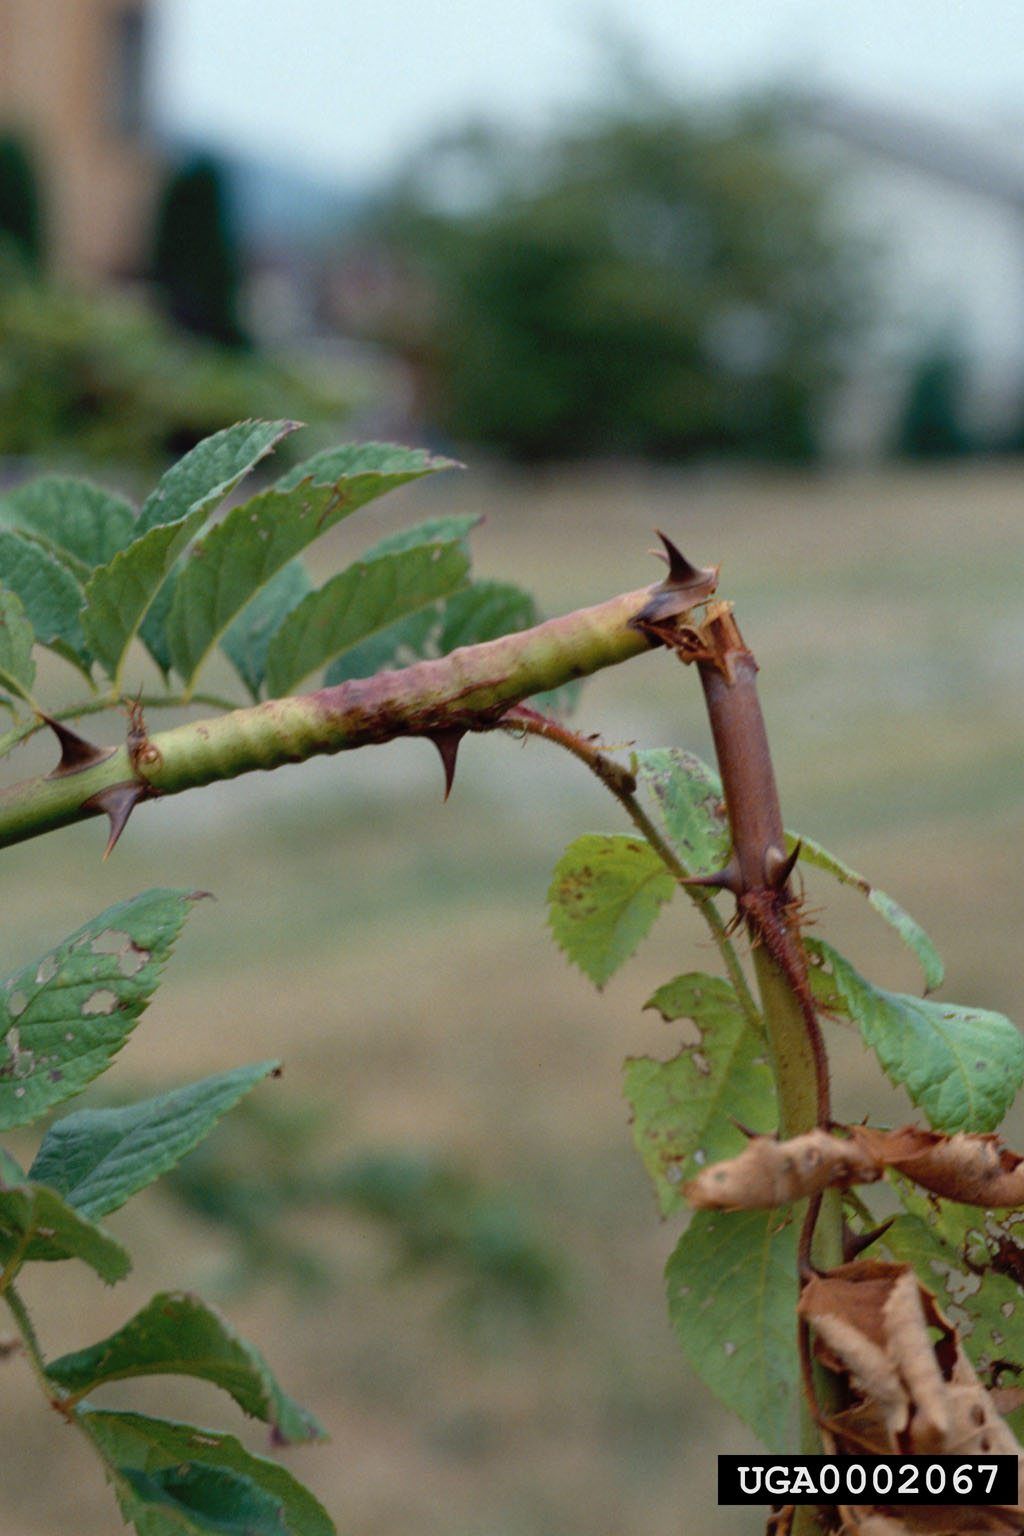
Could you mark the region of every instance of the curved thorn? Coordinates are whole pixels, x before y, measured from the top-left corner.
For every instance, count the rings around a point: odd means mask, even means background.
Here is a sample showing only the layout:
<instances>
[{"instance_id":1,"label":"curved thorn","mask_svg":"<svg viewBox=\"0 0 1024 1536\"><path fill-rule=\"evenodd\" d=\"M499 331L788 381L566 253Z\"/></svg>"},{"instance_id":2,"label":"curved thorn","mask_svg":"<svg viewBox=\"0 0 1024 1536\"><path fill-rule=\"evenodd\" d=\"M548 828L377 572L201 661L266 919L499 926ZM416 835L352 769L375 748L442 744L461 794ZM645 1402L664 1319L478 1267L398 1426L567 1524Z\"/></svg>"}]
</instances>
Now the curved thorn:
<instances>
[{"instance_id":1,"label":"curved thorn","mask_svg":"<svg viewBox=\"0 0 1024 1536\"><path fill-rule=\"evenodd\" d=\"M68 776L103 762L114 754L115 748L103 748L89 741L55 718L44 713L39 716L55 735L61 750L61 756L57 766L45 777L52 779Z\"/></svg>"},{"instance_id":2,"label":"curved thorn","mask_svg":"<svg viewBox=\"0 0 1024 1536\"><path fill-rule=\"evenodd\" d=\"M743 883L738 861L732 857L728 864L718 871L704 875L690 876L679 882L687 886L697 886L727 890L737 897L741 895L743 890Z\"/></svg>"},{"instance_id":3,"label":"curved thorn","mask_svg":"<svg viewBox=\"0 0 1024 1536\"><path fill-rule=\"evenodd\" d=\"M668 581L674 585L689 586L697 586L705 584L712 572L696 567L685 557L674 543L660 530L655 530L664 547L664 551L650 551L658 558L664 560L668 567Z\"/></svg>"},{"instance_id":4,"label":"curved thorn","mask_svg":"<svg viewBox=\"0 0 1024 1536\"><path fill-rule=\"evenodd\" d=\"M802 844L798 839L788 857L777 847L773 845L766 849L764 859L764 871L766 882L772 889L782 889L788 881L800 855Z\"/></svg>"},{"instance_id":5,"label":"curved thorn","mask_svg":"<svg viewBox=\"0 0 1024 1536\"><path fill-rule=\"evenodd\" d=\"M109 818L110 834L103 856L105 862L116 845L135 807L148 793L147 787L134 780L111 786L94 794L83 802L83 808L103 813Z\"/></svg>"},{"instance_id":6,"label":"curved thorn","mask_svg":"<svg viewBox=\"0 0 1024 1536\"><path fill-rule=\"evenodd\" d=\"M451 727L427 733L428 737L437 749L442 763L445 779L444 801L448 801L454 781L459 747L466 732L465 728Z\"/></svg>"}]
</instances>

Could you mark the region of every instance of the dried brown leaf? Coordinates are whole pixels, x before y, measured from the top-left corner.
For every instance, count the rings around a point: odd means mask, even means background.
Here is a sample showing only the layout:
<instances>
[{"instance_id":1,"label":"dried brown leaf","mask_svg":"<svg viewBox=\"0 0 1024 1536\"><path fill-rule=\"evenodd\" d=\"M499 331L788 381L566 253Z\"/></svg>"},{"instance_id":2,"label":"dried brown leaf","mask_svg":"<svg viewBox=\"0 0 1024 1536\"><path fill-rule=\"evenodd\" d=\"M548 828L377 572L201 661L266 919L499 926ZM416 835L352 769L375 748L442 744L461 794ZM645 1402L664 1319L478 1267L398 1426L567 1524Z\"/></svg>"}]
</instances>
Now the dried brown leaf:
<instances>
[{"instance_id":1,"label":"dried brown leaf","mask_svg":"<svg viewBox=\"0 0 1024 1536\"><path fill-rule=\"evenodd\" d=\"M864 1260L812 1278L801 1295L800 1311L814 1329L816 1354L827 1369L843 1378L848 1407L831 1418L826 1426L838 1454L1015 1454L1020 1470L1024 1454L963 1350L956 1331L908 1266ZM1018 1503L1011 1507L987 1506L966 1507L877 1505L840 1508L844 1531L854 1536L1019 1536L1024 1532L1024 1478L1018 1470Z\"/></svg>"},{"instance_id":2,"label":"dried brown leaf","mask_svg":"<svg viewBox=\"0 0 1024 1536\"><path fill-rule=\"evenodd\" d=\"M850 1134L866 1153L880 1163L893 1167L924 1188L945 1198L990 1209L1024 1205L1024 1158L1003 1145L998 1135L958 1133L950 1136L909 1125L894 1131L884 1131L865 1126L851 1128Z\"/></svg>"},{"instance_id":3,"label":"dried brown leaf","mask_svg":"<svg viewBox=\"0 0 1024 1536\"><path fill-rule=\"evenodd\" d=\"M881 1176L881 1168L872 1152L858 1142L833 1136L820 1128L783 1142L769 1137L753 1137L739 1156L709 1166L683 1187L682 1193L694 1208L732 1210L772 1208L787 1204L834 1186L844 1187L854 1183L874 1182Z\"/></svg>"}]
</instances>

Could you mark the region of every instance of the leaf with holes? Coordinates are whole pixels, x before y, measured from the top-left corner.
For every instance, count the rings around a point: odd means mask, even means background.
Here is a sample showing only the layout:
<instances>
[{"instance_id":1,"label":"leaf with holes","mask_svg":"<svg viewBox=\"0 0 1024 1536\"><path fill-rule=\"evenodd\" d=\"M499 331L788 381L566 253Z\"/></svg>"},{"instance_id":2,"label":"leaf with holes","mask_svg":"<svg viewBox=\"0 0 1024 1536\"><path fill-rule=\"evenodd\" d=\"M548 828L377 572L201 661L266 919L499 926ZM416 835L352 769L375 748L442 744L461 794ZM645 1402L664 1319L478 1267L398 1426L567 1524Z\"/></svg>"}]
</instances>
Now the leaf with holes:
<instances>
[{"instance_id":1,"label":"leaf with holes","mask_svg":"<svg viewBox=\"0 0 1024 1536\"><path fill-rule=\"evenodd\" d=\"M228 628L221 641L221 647L227 655L255 701L260 698L265 678L267 655L272 639L286 618L312 591L312 583L302 560L294 560L280 570L277 574L251 601Z\"/></svg>"},{"instance_id":2,"label":"leaf with holes","mask_svg":"<svg viewBox=\"0 0 1024 1536\"><path fill-rule=\"evenodd\" d=\"M193 1294L175 1291L159 1293L119 1331L91 1346L60 1357L45 1368L49 1379L77 1400L106 1383L140 1376L163 1375L191 1376L211 1382L228 1393L245 1413L271 1425L279 1438L289 1444L326 1438L321 1425L280 1388L263 1356L233 1330L224 1317Z\"/></svg>"},{"instance_id":3,"label":"leaf with holes","mask_svg":"<svg viewBox=\"0 0 1024 1536\"><path fill-rule=\"evenodd\" d=\"M251 1454L233 1436L135 1413L102 1411L83 1405L77 1410L77 1419L103 1458L126 1520L134 1522L141 1536L181 1536L184 1531L246 1531L223 1521L234 1517L236 1495L245 1494L240 1508L253 1536L336 1536L334 1525L318 1501L286 1469L267 1459ZM142 1477L155 1484L159 1495L153 1496L141 1481ZM179 1509L159 1503L162 1495L175 1499ZM258 1503L252 1496L253 1487L270 1502ZM215 1471L223 1475L219 1484L209 1479ZM185 1523L204 1518L206 1525Z\"/></svg>"},{"instance_id":4,"label":"leaf with holes","mask_svg":"<svg viewBox=\"0 0 1024 1536\"><path fill-rule=\"evenodd\" d=\"M910 1263L922 1284L935 1294L941 1309L954 1325L974 1366L984 1377L998 1360L1018 1364L1024 1357L1024 1249L1020 1245L1024 1234L1014 1235L1011 1228L1022 1220L1020 1212L998 1217L977 1207L967 1207L900 1189L907 1211L896 1218L880 1240L896 1261ZM1024 1429L1024 1407L1006 1417L1017 1435Z\"/></svg>"},{"instance_id":5,"label":"leaf with holes","mask_svg":"<svg viewBox=\"0 0 1024 1536\"><path fill-rule=\"evenodd\" d=\"M74 1207L95 1220L119 1208L135 1193L167 1172L207 1136L219 1120L278 1065L271 1060L211 1076L158 1096L116 1108L79 1110L62 1118L47 1129L29 1175L55 1187Z\"/></svg>"},{"instance_id":6,"label":"leaf with holes","mask_svg":"<svg viewBox=\"0 0 1024 1536\"><path fill-rule=\"evenodd\" d=\"M33 480L0 498L0 523L19 530L44 542L83 581L97 567L106 563L134 537L136 520L136 510L123 498L87 480L49 474Z\"/></svg>"},{"instance_id":7,"label":"leaf with holes","mask_svg":"<svg viewBox=\"0 0 1024 1536\"><path fill-rule=\"evenodd\" d=\"M693 754L680 749L646 749L635 754L636 774L639 783L649 790L657 803L670 842L689 874L708 874L720 869L727 861L730 849L730 833L723 807L721 782L715 772Z\"/></svg>"},{"instance_id":8,"label":"leaf with holes","mask_svg":"<svg viewBox=\"0 0 1024 1536\"><path fill-rule=\"evenodd\" d=\"M548 894L550 926L555 939L567 956L600 988L632 953L650 930L662 905L672 896L675 883L657 855L644 840L631 836L587 834L572 842L557 865Z\"/></svg>"},{"instance_id":9,"label":"leaf with holes","mask_svg":"<svg viewBox=\"0 0 1024 1536\"><path fill-rule=\"evenodd\" d=\"M921 965L927 992L940 987L944 978L943 962L933 942L923 928L887 893L873 886L854 869L815 841L799 834L786 832L787 848L790 852L799 841L801 847L800 862L829 872L841 883L850 885L864 894L870 904L895 930L903 941L916 955Z\"/></svg>"},{"instance_id":10,"label":"leaf with holes","mask_svg":"<svg viewBox=\"0 0 1024 1536\"><path fill-rule=\"evenodd\" d=\"M706 1165L740 1153L748 1141L736 1121L764 1135L776 1128L775 1090L763 1040L750 1025L729 982L696 972L682 975L658 989L645 1006L658 1010L667 1023L687 1019L696 1024L700 1037L666 1062L646 1057L626 1058L624 1090L633 1115L633 1134L637 1149L653 1182L663 1216L686 1207L679 1193L680 1185Z\"/></svg>"},{"instance_id":11,"label":"leaf with holes","mask_svg":"<svg viewBox=\"0 0 1024 1536\"><path fill-rule=\"evenodd\" d=\"M189 686L207 655L231 623L273 576L330 528L385 492L450 465L448 460L435 460L420 451L369 445L365 450L348 454L346 471L330 484L287 476L281 484L238 506L194 548L177 584L167 627L170 654L176 671Z\"/></svg>"},{"instance_id":12,"label":"leaf with holes","mask_svg":"<svg viewBox=\"0 0 1024 1536\"><path fill-rule=\"evenodd\" d=\"M991 1011L895 993L873 986L840 954L820 940L806 940L808 951L831 985L830 1006L853 1019L889 1077L903 1087L937 1130L983 1132L996 1128L1024 1080L1024 1040L1009 1018Z\"/></svg>"},{"instance_id":13,"label":"leaf with holes","mask_svg":"<svg viewBox=\"0 0 1024 1536\"><path fill-rule=\"evenodd\" d=\"M0 569L4 586L18 597L38 642L55 650L81 668L85 667L87 654L79 613L83 596L81 586L71 570L46 548L22 534L6 529L0 529Z\"/></svg>"},{"instance_id":14,"label":"leaf with holes","mask_svg":"<svg viewBox=\"0 0 1024 1536\"><path fill-rule=\"evenodd\" d=\"M106 1069L131 1032L158 983L161 970L172 949L195 897L188 892L156 889L116 905L97 916L37 961L13 973L0 987L0 1130L29 1123L47 1110L75 1094Z\"/></svg>"},{"instance_id":15,"label":"leaf with holes","mask_svg":"<svg viewBox=\"0 0 1024 1536\"><path fill-rule=\"evenodd\" d=\"M386 630L396 619L422 611L465 584L469 569L468 558L460 541L420 545L350 566L300 602L285 619L270 643L267 659L267 684L270 695L280 697L295 690L300 682L342 654Z\"/></svg>"},{"instance_id":16,"label":"leaf with holes","mask_svg":"<svg viewBox=\"0 0 1024 1536\"><path fill-rule=\"evenodd\" d=\"M35 664L31 654L34 642L32 626L26 618L23 604L16 594L0 586L0 684L23 699L30 694L35 678Z\"/></svg>"},{"instance_id":17,"label":"leaf with holes","mask_svg":"<svg viewBox=\"0 0 1024 1536\"><path fill-rule=\"evenodd\" d=\"M133 541L93 573L86 587L83 623L90 645L110 676L118 677L129 644L134 639L183 551L218 503L295 424L287 422L244 422L204 440L165 473L139 514ZM166 672L162 622L145 631L157 660Z\"/></svg>"},{"instance_id":18,"label":"leaf with holes","mask_svg":"<svg viewBox=\"0 0 1024 1536\"><path fill-rule=\"evenodd\" d=\"M697 1212L669 1260L666 1271L669 1310L673 1328L693 1368L709 1388L753 1429L769 1450L783 1451L794 1443L798 1377L795 1312L797 1300L797 1224L776 1210L729 1212Z\"/></svg>"},{"instance_id":19,"label":"leaf with holes","mask_svg":"<svg viewBox=\"0 0 1024 1536\"><path fill-rule=\"evenodd\" d=\"M0 1266L16 1255L29 1260L76 1258L86 1263L109 1284L123 1278L131 1268L130 1258L124 1248L98 1226L70 1206L58 1192L43 1183L22 1175L10 1159L5 1157L0 1162Z\"/></svg>"}]
</instances>

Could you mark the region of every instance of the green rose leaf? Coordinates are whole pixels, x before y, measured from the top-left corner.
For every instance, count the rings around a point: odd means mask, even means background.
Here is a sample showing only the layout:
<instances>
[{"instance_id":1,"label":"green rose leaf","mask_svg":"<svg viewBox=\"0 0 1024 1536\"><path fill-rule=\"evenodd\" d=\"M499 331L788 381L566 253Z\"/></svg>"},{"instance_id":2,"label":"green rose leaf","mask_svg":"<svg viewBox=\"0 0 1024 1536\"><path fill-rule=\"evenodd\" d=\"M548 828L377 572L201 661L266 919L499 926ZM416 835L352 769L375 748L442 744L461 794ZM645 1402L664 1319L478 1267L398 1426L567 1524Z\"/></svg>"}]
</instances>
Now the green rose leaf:
<instances>
[{"instance_id":1,"label":"green rose leaf","mask_svg":"<svg viewBox=\"0 0 1024 1536\"><path fill-rule=\"evenodd\" d=\"M16 594L0 586L0 684L22 698L29 695L35 679L35 664L31 654L34 641L32 626L26 618L23 604Z\"/></svg>"},{"instance_id":2,"label":"green rose leaf","mask_svg":"<svg viewBox=\"0 0 1024 1536\"><path fill-rule=\"evenodd\" d=\"M182 1532L233 1531L236 1527L222 1523L240 1509L255 1536L335 1536L335 1527L318 1501L282 1466L246 1451L234 1436L134 1413L105 1412L81 1405L76 1416L106 1464L125 1519L134 1523L141 1536L182 1536ZM253 1497L253 1488L265 1497L260 1502ZM207 1524L184 1523L203 1519Z\"/></svg>"},{"instance_id":3,"label":"green rose leaf","mask_svg":"<svg viewBox=\"0 0 1024 1536\"><path fill-rule=\"evenodd\" d=\"M624 1090L633 1115L633 1134L637 1149L653 1182L663 1216L685 1208L678 1187L705 1165L739 1154L747 1141L737 1122L765 1135L776 1129L775 1090L762 1039L750 1025L729 982L700 973L683 974L659 989L645 1006L657 1009L668 1023L687 1018L697 1025L699 1039L665 1062L646 1057L626 1058Z\"/></svg>"},{"instance_id":4,"label":"green rose leaf","mask_svg":"<svg viewBox=\"0 0 1024 1536\"><path fill-rule=\"evenodd\" d=\"M923 928L887 893L871 885L866 878L814 840L788 831L787 847L790 852L798 841L801 845L800 861L831 873L841 883L850 885L864 894L870 904L895 930L917 957L921 965L927 991L936 990L944 980L943 962L933 942Z\"/></svg>"},{"instance_id":5,"label":"green rose leaf","mask_svg":"<svg viewBox=\"0 0 1024 1536\"><path fill-rule=\"evenodd\" d=\"M270 1424L283 1441L291 1443L325 1438L324 1431L314 1418L282 1391L261 1353L242 1339L217 1311L190 1293L177 1291L158 1294L120 1330L100 1342L57 1359L46 1367L48 1379L77 1399L110 1382L146 1375L183 1375L206 1380L225 1390L245 1413Z\"/></svg>"},{"instance_id":6,"label":"green rose leaf","mask_svg":"<svg viewBox=\"0 0 1024 1536\"><path fill-rule=\"evenodd\" d=\"M328 483L293 472L272 488L237 507L194 548L177 584L167 623L167 640L173 665L188 686L211 649L239 613L275 574L330 528L388 490L448 467L450 461L436 460L421 451L373 444L350 449L331 462L347 465Z\"/></svg>"},{"instance_id":7,"label":"green rose leaf","mask_svg":"<svg viewBox=\"0 0 1024 1536\"><path fill-rule=\"evenodd\" d=\"M43 1260L79 1258L110 1284L123 1278L132 1267L126 1250L104 1231L70 1206L58 1192L39 1182L21 1175L10 1159L4 1158L0 1164L0 1266L19 1253L25 1260Z\"/></svg>"},{"instance_id":8,"label":"green rose leaf","mask_svg":"<svg viewBox=\"0 0 1024 1536\"><path fill-rule=\"evenodd\" d=\"M268 691L277 698L293 691L301 681L339 656L387 630L396 619L424 610L465 584L470 564L461 541L418 545L350 566L300 602L285 619L269 644L266 672Z\"/></svg>"},{"instance_id":9,"label":"green rose leaf","mask_svg":"<svg viewBox=\"0 0 1024 1536\"><path fill-rule=\"evenodd\" d=\"M161 1176L204 1139L222 1117L277 1066L274 1061L240 1067L124 1107L80 1110L64 1117L48 1128L30 1172L32 1176L56 1188L74 1208L95 1219L120 1208L131 1196Z\"/></svg>"},{"instance_id":10,"label":"green rose leaf","mask_svg":"<svg viewBox=\"0 0 1024 1536\"><path fill-rule=\"evenodd\" d=\"M90 921L39 960L14 972L0 986L0 1130L27 1124L47 1110L79 1092L107 1067L134 1027L153 992L195 897L188 892L156 889L113 906Z\"/></svg>"},{"instance_id":11,"label":"green rose leaf","mask_svg":"<svg viewBox=\"0 0 1024 1536\"><path fill-rule=\"evenodd\" d=\"M840 954L820 940L807 940L808 951L827 976L830 988L829 1007L846 1014L857 1024L866 1043L875 1051L884 1070L926 1114L933 1128L945 1131L989 1132L999 1124L1024 1080L1024 1039L1008 1018L996 1012L886 991L871 984Z\"/></svg>"},{"instance_id":12,"label":"green rose leaf","mask_svg":"<svg viewBox=\"0 0 1024 1536\"><path fill-rule=\"evenodd\" d=\"M566 850L555 869L549 893L549 922L554 938L566 955L600 988L630 956L652 927L662 905L670 898L676 884L657 855L643 839L622 835L587 834L575 840Z\"/></svg>"},{"instance_id":13,"label":"green rose leaf","mask_svg":"<svg viewBox=\"0 0 1024 1536\"><path fill-rule=\"evenodd\" d=\"M125 499L87 480L49 474L33 480L0 498L0 523L18 529L42 541L83 581L98 566L106 563L131 540L135 531L136 511Z\"/></svg>"},{"instance_id":14,"label":"green rose leaf","mask_svg":"<svg viewBox=\"0 0 1024 1536\"><path fill-rule=\"evenodd\" d=\"M723 807L721 782L715 772L692 753L673 748L644 750L635 754L637 779L652 793L660 811L669 840L689 874L706 874L715 872L727 862L730 849L730 831Z\"/></svg>"},{"instance_id":15,"label":"green rose leaf","mask_svg":"<svg viewBox=\"0 0 1024 1536\"><path fill-rule=\"evenodd\" d=\"M697 1212L670 1258L666 1270L669 1310L673 1328L690 1362L705 1384L752 1428L770 1450L783 1451L794 1444L798 1375L796 1330L798 1225L779 1210L730 1212Z\"/></svg>"}]
</instances>

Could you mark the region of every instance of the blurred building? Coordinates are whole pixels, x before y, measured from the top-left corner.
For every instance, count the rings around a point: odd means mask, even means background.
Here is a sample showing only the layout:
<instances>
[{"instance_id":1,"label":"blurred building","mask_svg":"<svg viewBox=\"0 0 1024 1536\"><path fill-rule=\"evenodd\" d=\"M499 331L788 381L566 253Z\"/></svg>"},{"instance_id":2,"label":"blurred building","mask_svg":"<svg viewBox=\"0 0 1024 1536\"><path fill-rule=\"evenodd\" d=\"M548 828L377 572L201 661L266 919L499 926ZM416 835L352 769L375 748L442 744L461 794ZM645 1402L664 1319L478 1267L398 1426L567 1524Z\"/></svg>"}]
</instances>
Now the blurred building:
<instances>
[{"instance_id":1,"label":"blurred building","mask_svg":"<svg viewBox=\"0 0 1024 1536\"><path fill-rule=\"evenodd\" d=\"M854 458L892 448L892 428L909 375L929 355L955 361L962 380L962 412L967 433L976 444L1019 449L1024 437L1024 132L1013 124L907 114L876 102L821 96L794 103L794 116L806 131L840 147L847 228L865 246L879 285L879 323L863 355L849 359L849 385L836 418L833 448Z\"/></svg>"},{"instance_id":2,"label":"blurred building","mask_svg":"<svg viewBox=\"0 0 1024 1536\"><path fill-rule=\"evenodd\" d=\"M39 173L49 249L56 272L89 283L137 273L143 265L158 158L148 130L146 77L149 9L143 0L0 0L0 131L14 130L23 137Z\"/></svg>"}]
</instances>

